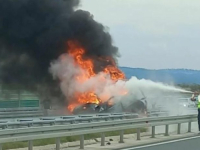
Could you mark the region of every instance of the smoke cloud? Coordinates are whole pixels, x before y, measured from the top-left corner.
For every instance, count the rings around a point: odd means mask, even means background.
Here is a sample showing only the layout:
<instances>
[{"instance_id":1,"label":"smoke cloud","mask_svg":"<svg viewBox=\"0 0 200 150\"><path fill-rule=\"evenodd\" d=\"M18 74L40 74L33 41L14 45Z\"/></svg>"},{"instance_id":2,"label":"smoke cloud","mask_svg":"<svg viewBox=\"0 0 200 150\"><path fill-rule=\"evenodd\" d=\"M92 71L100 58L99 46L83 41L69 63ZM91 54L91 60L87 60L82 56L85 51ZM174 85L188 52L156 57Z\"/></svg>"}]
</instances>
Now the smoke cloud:
<instances>
[{"instance_id":1,"label":"smoke cloud","mask_svg":"<svg viewBox=\"0 0 200 150\"><path fill-rule=\"evenodd\" d=\"M107 99L112 96L120 96L125 87L131 93L130 100L141 97L140 88L145 94L149 95L156 91L172 91L181 92L183 90L164 85L160 83L156 83L144 80L139 80L134 77L127 82L119 80L115 84L108 75L102 72L105 67L109 65L116 65L119 55L117 47L113 46L111 37L106 28L101 24L95 21L89 12L81 10L75 10L80 4L79 0L0 0L0 80L1 84L17 84L21 86L25 89L35 90L40 92L43 98L54 96L61 99L73 100L73 95L74 91L82 92L86 92L93 89L100 99ZM94 64L94 71L97 75L93 77L81 84L74 80L74 76L85 70L75 66L72 58L69 57L67 52L68 48L67 43L70 40L76 40L85 50L83 58L87 59L88 58L92 59ZM102 57L103 58L109 57L113 61L108 61L97 59ZM65 57L64 61L61 61L60 56ZM103 75L105 82L100 82ZM64 97L61 96L63 92Z\"/></svg>"},{"instance_id":2,"label":"smoke cloud","mask_svg":"<svg viewBox=\"0 0 200 150\"><path fill-rule=\"evenodd\" d=\"M9 83L21 85L23 88L35 90L39 88L46 95L61 95L58 80L53 80L51 75L49 72L50 62L57 59L62 54L67 52L67 46L66 42L69 40L77 40L86 51L85 57L93 57L107 56L112 57L116 62L116 58L119 56L117 47L113 46L111 37L104 26L94 20L92 15L89 12L81 10L75 10L80 4L79 0L0 0L0 82L4 85ZM99 68L99 61L94 61L95 65L95 71L100 72L102 68ZM101 66L109 64L111 62L104 62Z\"/></svg>"}]
</instances>

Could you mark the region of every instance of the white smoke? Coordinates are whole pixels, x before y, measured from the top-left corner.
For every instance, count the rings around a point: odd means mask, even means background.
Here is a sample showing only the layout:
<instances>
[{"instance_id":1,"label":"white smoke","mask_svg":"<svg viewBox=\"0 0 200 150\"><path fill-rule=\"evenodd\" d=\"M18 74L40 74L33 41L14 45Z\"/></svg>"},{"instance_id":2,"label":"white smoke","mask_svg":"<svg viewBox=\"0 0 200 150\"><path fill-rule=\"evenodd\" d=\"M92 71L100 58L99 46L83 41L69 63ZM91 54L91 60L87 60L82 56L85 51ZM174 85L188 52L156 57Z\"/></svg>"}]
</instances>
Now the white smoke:
<instances>
[{"instance_id":1,"label":"white smoke","mask_svg":"<svg viewBox=\"0 0 200 150\"><path fill-rule=\"evenodd\" d=\"M140 99L144 97L146 97L149 104L158 103L163 103L163 97L165 93L183 93L181 92L188 93L186 92L191 93L190 92L173 86L162 84L164 83L157 83L150 80L140 79L142 80L135 78L137 77L133 77L129 80L125 81L120 80L116 82L113 82L113 80L111 80L109 75L102 72L88 79L83 82L81 82L74 77L76 77L81 74L87 74L87 72L75 64L73 59L69 56L66 54L64 55L63 55L57 60L51 63L50 71L53 76L53 78L57 78L61 81L60 86L63 93L69 101L71 96L72 98L75 92L79 92L82 93L87 92L94 91L95 95L96 93L100 99L106 101L104 100L108 100L111 96L118 97L122 96L122 91L127 90L129 94L125 95L123 98L123 103L127 103L129 106L128 101L132 101ZM168 108L172 108L171 106Z\"/></svg>"}]
</instances>

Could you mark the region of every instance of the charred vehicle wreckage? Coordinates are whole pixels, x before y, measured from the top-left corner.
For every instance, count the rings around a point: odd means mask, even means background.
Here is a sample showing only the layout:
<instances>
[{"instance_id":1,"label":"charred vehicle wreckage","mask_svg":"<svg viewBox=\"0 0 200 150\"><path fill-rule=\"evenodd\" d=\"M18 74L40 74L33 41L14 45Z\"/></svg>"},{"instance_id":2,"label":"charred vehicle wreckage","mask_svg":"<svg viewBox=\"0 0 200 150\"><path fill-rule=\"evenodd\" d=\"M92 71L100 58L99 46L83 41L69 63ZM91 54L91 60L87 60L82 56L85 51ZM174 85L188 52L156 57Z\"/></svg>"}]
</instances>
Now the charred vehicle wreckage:
<instances>
[{"instance_id":1,"label":"charred vehicle wreckage","mask_svg":"<svg viewBox=\"0 0 200 150\"><path fill-rule=\"evenodd\" d=\"M71 113L75 115L80 114L85 114L109 113L136 113L141 116L146 116L147 114L147 102L146 98L142 92L141 92L143 96L140 98L136 98L131 92L130 94L118 97L114 97L114 96L108 99L106 102L97 104L95 103L88 103L76 106Z\"/></svg>"}]
</instances>

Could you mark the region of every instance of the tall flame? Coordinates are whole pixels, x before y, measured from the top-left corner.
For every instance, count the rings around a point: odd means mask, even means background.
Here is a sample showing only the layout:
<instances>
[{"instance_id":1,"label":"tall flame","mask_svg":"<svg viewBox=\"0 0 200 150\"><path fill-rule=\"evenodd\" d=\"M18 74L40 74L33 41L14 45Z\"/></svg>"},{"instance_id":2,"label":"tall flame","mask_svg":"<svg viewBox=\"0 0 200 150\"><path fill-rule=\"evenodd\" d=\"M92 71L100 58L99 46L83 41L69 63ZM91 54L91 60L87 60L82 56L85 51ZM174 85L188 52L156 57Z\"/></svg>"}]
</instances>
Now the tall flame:
<instances>
[{"instance_id":1,"label":"tall flame","mask_svg":"<svg viewBox=\"0 0 200 150\"><path fill-rule=\"evenodd\" d=\"M69 56L71 56L74 60L75 64L73 65L80 67L82 70L75 77L76 81L79 83L83 83L93 77L97 75L94 70L94 64L93 59L88 58L84 58L84 54L86 53L85 49L78 44L78 42L72 41L68 41L67 43L69 48L68 51ZM95 94L94 89L90 89L90 91L81 93L82 92L75 92L74 95L74 99L76 100L69 104L68 109L68 110L73 111L74 107L75 107L80 104L93 103L98 104L108 99L101 99ZM115 61L110 57L98 57L97 60L103 62L109 62L109 66L108 64L105 68L104 67L102 72L105 74L109 75L111 80L114 82L125 79L125 77L124 73L119 70L116 65ZM99 82L105 82L105 80L106 80L104 76L101 76L101 81ZM121 94L125 94L128 92L123 90Z\"/></svg>"}]
</instances>

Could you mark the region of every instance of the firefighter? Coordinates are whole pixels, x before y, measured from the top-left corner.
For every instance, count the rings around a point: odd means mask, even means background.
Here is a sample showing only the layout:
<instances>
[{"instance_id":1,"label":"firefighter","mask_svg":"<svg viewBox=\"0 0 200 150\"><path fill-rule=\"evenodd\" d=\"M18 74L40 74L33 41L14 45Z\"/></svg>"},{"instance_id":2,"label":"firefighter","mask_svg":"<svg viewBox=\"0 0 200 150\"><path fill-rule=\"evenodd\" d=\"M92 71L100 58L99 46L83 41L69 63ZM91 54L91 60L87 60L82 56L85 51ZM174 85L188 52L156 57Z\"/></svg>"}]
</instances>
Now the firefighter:
<instances>
[{"instance_id":1,"label":"firefighter","mask_svg":"<svg viewBox=\"0 0 200 150\"><path fill-rule=\"evenodd\" d=\"M200 97L199 92L194 92L194 94L192 96L191 100L195 102L196 102L196 103L198 110L198 121L199 135L200 133Z\"/></svg>"}]
</instances>

